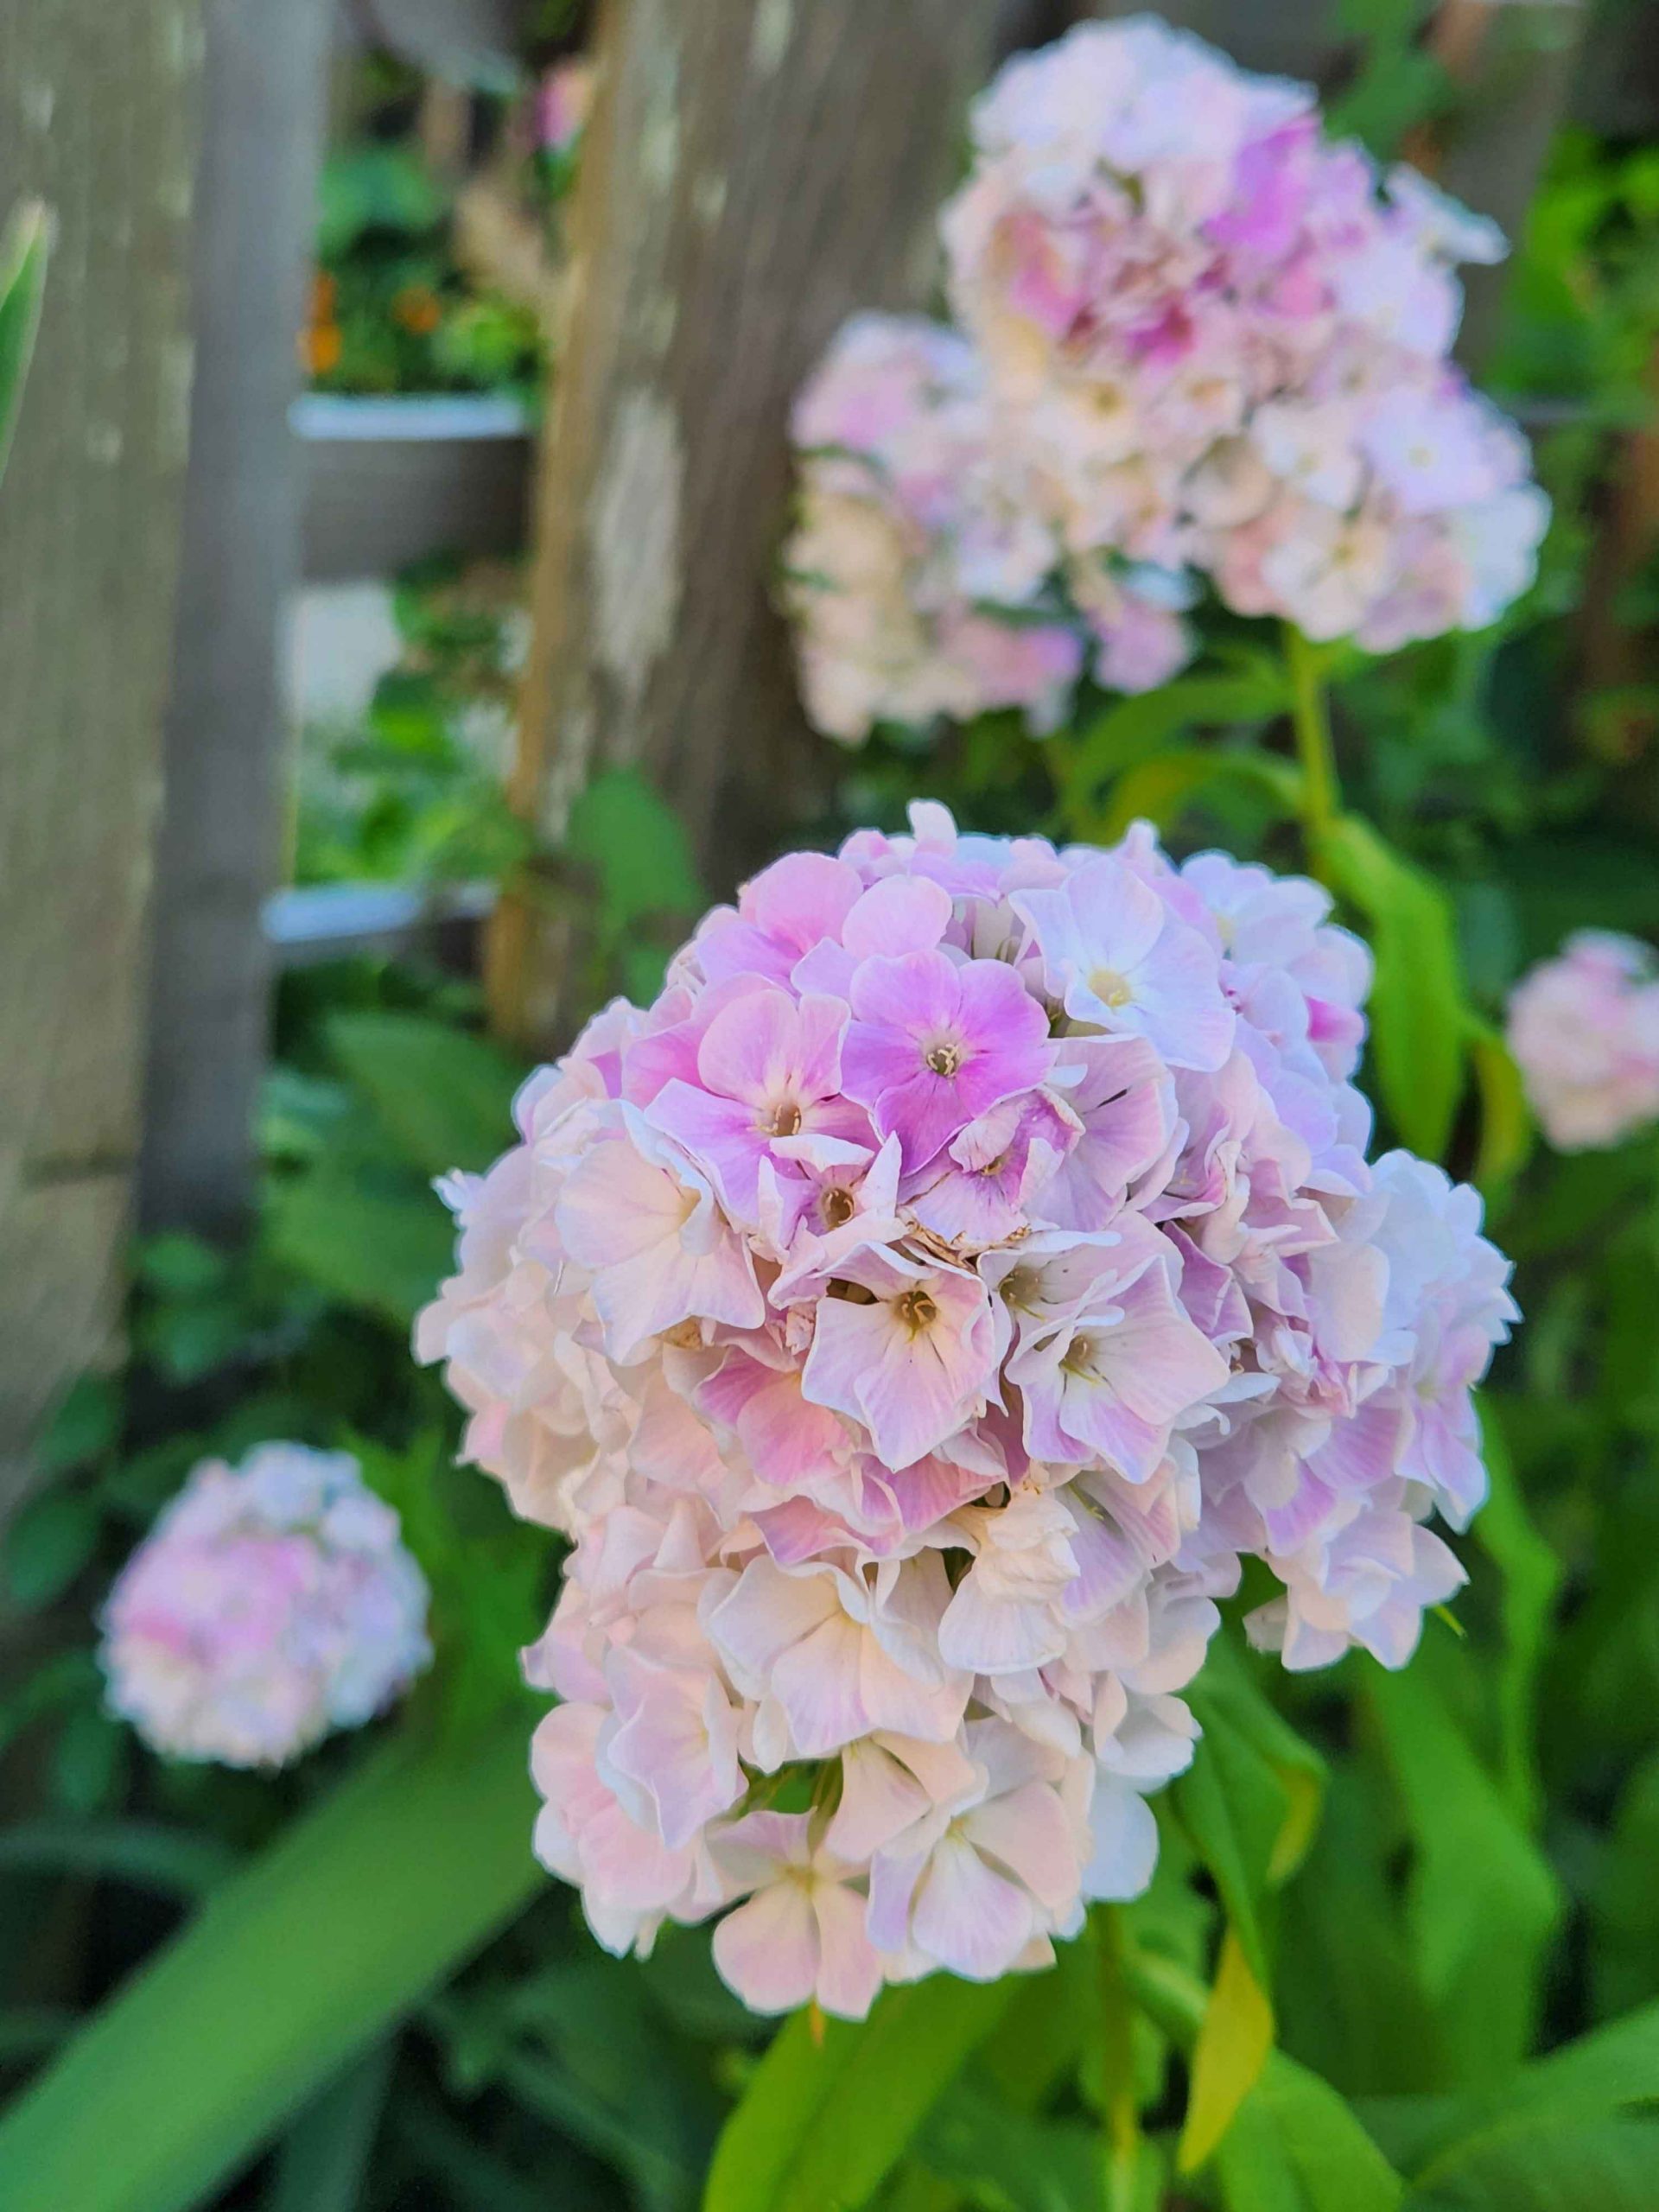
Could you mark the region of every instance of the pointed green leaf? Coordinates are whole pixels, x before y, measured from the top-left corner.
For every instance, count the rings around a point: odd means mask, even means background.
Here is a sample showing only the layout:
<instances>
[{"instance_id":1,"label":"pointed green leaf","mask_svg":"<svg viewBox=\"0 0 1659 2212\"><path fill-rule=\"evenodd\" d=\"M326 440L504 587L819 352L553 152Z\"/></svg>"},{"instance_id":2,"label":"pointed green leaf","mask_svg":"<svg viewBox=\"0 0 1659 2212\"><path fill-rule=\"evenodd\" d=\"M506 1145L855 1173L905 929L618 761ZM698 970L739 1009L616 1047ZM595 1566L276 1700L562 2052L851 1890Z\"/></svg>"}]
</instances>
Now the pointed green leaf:
<instances>
[{"instance_id":1,"label":"pointed green leaf","mask_svg":"<svg viewBox=\"0 0 1659 2212\"><path fill-rule=\"evenodd\" d=\"M1254 1972L1234 1927L1230 1925L1224 1937L1215 1980L1192 2055L1191 2085L1177 2161L1180 2172L1192 2173L1216 2152L1243 2102L1259 2082L1273 2046L1274 2018L1271 2003Z\"/></svg>"}]
</instances>

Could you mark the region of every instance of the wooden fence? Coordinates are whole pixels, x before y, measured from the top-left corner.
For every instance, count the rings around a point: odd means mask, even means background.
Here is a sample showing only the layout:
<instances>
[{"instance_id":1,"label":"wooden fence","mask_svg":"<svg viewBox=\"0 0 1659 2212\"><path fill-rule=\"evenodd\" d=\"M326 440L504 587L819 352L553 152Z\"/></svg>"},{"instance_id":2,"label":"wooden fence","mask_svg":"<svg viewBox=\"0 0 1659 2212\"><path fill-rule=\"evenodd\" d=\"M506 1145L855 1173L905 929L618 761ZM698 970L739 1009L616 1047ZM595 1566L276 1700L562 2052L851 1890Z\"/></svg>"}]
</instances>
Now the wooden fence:
<instances>
[{"instance_id":1,"label":"wooden fence","mask_svg":"<svg viewBox=\"0 0 1659 2212\"><path fill-rule=\"evenodd\" d=\"M683 809L715 884L755 850L814 772L763 578L785 493L785 411L798 378L842 315L858 304L923 304L932 285L931 218L957 152L961 101L1005 48L1053 35L1073 12L1056 0L601 1L595 29L601 90L575 197L571 308L538 464L521 423L496 407L296 401L294 342L308 257L334 0L41 0L0 14L0 210L27 192L47 198L61 223L40 350L0 515L0 1506L27 1481L28 1438L62 1381L111 1344L130 1219L230 1231L250 1204L251 1105L264 1062L272 942L296 958L329 940L384 942L413 918L399 898L270 902L281 804L278 632L298 575L374 572L442 543L497 552L517 541L534 495L533 632L514 798L543 831L556 833L580 780L604 763L642 761ZM1456 128L1427 149L1447 184L1513 225L1573 84L1580 7L1446 0L1427 34L1469 93ZM1164 10L1255 66L1332 79L1347 62L1338 10L1298 0L1169 0ZM459 79L499 76L512 0L375 0L381 28ZM563 946L512 901L494 925L488 981L499 1026L529 1041L557 1022ZM1654 54L1638 33L1621 68L1599 34L1582 79L1599 108L1622 116Z\"/></svg>"}]
</instances>

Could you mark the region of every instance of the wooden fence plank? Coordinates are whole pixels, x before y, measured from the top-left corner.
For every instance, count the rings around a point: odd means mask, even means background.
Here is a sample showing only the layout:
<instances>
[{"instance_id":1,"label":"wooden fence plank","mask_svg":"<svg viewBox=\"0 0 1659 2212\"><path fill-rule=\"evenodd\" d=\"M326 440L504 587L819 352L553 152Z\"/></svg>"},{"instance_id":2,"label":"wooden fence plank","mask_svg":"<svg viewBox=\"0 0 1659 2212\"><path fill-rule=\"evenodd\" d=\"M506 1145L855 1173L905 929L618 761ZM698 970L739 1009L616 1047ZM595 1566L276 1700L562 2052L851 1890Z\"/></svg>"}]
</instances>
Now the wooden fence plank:
<instances>
[{"instance_id":1,"label":"wooden fence plank","mask_svg":"<svg viewBox=\"0 0 1659 2212\"><path fill-rule=\"evenodd\" d=\"M996 0L925 0L831 8L785 0L705 0L695 10L661 0L610 0L600 11L596 106L587 130L571 222L573 322L554 382L552 421L541 460L531 646L512 797L540 833L556 841L574 794L600 766L639 765L681 811L716 892L810 804L814 753L803 741L783 627L769 605L769 582L788 509L786 418L791 396L838 323L855 308L925 306L936 278L935 219L957 154L963 101L989 72L1002 11ZM517 897L505 902L492 935L488 982L497 1024L524 1040L543 1040L556 1027L569 914L550 918Z\"/></svg>"},{"instance_id":2,"label":"wooden fence plank","mask_svg":"<svg viewBox=\"0 0 1659 2212\"><path fill-rule=\"evenodd\" d=\"M142 1064L145 915L151 880L190 378L188 276L200 63L200 0L53 0L53 4L0 8L0 208L34 193L54 207L60 226L37 353L0 502L0 1503L13 1501L26 1479L28 1440L61 1383L110 1341L137 1143Z\"/></svg>"},{"instance_id":3,"label":"wooden fence plank","mask_svg":"<svg viewBox=\"0 0 1659 2212\"><path fill-rule=\"evenodd\" d=\"M144 1222L223 1232L237 1225L250 1202L254 1104L265 1056L270 973L259 909L274 880L281 844L284 712L280 678L283 624L299 571L300 480L287 411L299 378L296 344L310 260L321 139L330 0L207 0L206 90L194 268L195 383L165 755L166 787L159 843L140 1200Z\"/></svg>"},{"instance_id":4,"label":"wooden fence plank","mask_svg":"<svg viewBox=\"0 0 1659 2212\"><path fill-rule=\"evenodd\" d=\"M1499 224L1513 242L1519 235L1555 129L1566 112L1588 10L1580 0L1515 0L1513 4L1494 5L1491 0L1444 0L1428 38L1459 89L1459 105L1437 135L1437 158L1427 163L1446 189ZM1466 304L1457 351L1477 374L1497 333L1507 270L1501 266L1464 271Z\"/></svg>"}]
</instances>

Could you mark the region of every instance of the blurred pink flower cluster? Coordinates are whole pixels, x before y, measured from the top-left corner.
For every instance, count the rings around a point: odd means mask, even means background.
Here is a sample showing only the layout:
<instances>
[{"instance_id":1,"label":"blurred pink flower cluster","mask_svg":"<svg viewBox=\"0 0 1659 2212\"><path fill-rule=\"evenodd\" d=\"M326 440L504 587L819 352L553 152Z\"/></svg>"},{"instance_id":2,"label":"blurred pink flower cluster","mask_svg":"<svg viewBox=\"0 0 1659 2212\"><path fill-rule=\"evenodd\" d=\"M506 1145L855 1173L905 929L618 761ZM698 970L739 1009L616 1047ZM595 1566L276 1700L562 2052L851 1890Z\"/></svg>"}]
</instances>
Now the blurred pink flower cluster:
<instances>
[{"instance_id":1,"label":"blurred pink flower cluster","mask_svg":"<svg viewBox=\"0 0 1659 2212\"><path fill-rule=\"evenodd\" d=\"M200 1463L118 1577L103 1612L101 1659L111 1709L133 1724L151 1748L170 1758L245 1767L283 1765L336 1728L358 1727L392 1700L429 1662L425 1579L400 1541L397 1514L367 1488L352 1456L280 1441L256 1447L236 1470L218 1460Z\"/></svg>"},{"instance_id":2,"label":"blurred pink flower cluster","mask_svg":"<svg viewBox=\"0 0 1659 2212\"><path fill-rule=\"evenodd\" d=\"M585 57L564 58L547 69L537 85L534 111L537 144L550 155L563 156L574 152L591 111L594 83L593 66Z\"/></svg>"},{"instance_id":3,"label":"blurred pink flower cluster","mask_svg":"<svg viewBox=\"0 0 1659 2212\"><path fill-rule=\"evenodd\" d=\"M839 853L780 860L704 921L646 1011L617 1001L518 1099L519 1143L484 1177L454 1179L460 1269L418 1323L417 1344L470 1412L466 1452L503 1479L518 1510L574 1538L563 1592L528 1670L562 1700L536 1734L539 1855L581 1890L594 1932L619 1952L732 1905L713 1938L721 1971L751 2005L862 2014L880 1982L944 1968L981 1980L1044 1961L1092 1897L1134 1895L1151 1874L1157 1831L1144 1796L1190 1762L1197 1725L1177 1694L1196 1672L1248 1552L1283 1585L1250 1631L1295 1668L1321 1664L1357 1643L1397 1666L1463 1573L1427 1519L1465 1522L1484 1488L1470 1392L1515 1313L1474 1192L1400 1152L1368 1166L1369 1109L1352 1085L1370 963L1313 884L1205 854L1176 870L1142 824L1111 852L959 835L942 807L917 804L909 836L858 832Z\"/></svg>"},{"instance_id":4,"label":"blurred pink flower cluster","mask_svg":"<svg viewBox=\"0 0 1659 2212\"><path fill-rule=\"evenodd\" d=\"M1568 938L1560 954L1533 969L1510 995L1507 1038L1535 1111L1550 1143L1564 1152L1606 1147L1659 1121L1659 965L1649 946L1616 932L1582 931Z\"/></svg>"},{"instance_id":5,"label":"blurred pink flower cluster","mask_svg":"<svg viewBox=\"0 0 1659 2212\"><path fill-rule=\"evenodd\" d=\"M785 559L810 711L829 734L856 742L874 723L1020 705L1039 730L1058 721L1087 654L1106 688L1135 692L1167 681L1192 650L1183 612L1205 581L1236 613L1281 617L1319 641L1350 637L1371 652L1491 621L1529 583L1548 511L1516 428L1471 389L1448 356L1462 310L1455 264L1501 257L1502 236L1404 167L1378 174L1357 146L1325 142L1312 89L1245 73L1203 42L1145 17L1077 28L1057 44L1010 61L974 108L972 171L942 216L957 334L923 322L864 316L846 328L799 399L800 520Z\"/></svg>"}]
</instances>

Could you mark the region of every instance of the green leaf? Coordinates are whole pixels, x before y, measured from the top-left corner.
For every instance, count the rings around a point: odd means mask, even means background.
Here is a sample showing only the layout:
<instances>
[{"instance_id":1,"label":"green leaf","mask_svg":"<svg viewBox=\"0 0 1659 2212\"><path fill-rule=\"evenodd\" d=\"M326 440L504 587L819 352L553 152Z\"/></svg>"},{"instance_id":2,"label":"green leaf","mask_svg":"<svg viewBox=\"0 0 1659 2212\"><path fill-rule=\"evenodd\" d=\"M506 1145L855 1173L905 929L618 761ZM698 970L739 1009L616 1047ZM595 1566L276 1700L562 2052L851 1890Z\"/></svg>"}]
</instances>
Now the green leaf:
<instances>
[{"instance_id":1,"label":"green leaf","mask_svg":"<svg viewBox=\"0 0 1659 2212\"><path fill-rule=\"evenodd\" d=\"M235 1867L237 1854L215 1837L196 1831L138 1821L96 1821L43 1818L0 1830L0 1872L41 1871L116 1879L159 1893L194 1898L219 1885Z\"/></svg>"},{"instance_id":2,"label":"green leaf","mask_svg":"<svg viewBox=\"0 0 1659 2212\"><path fill-rule=\"evenodd\" d=\"M29 201L16 210L0 242L0 478L3 474L22 401L23 386L38 330L54 222L48 209L38 201Z\"/></svg>"},{"instance_id":3,"label":"green leaf","mask_svg":"<svg viewBox=\"0 0 1659 2212\"><path fill-rule=\"evenodd\" d=\"M1650 2119L1637 2123L1646 2130L1645 2196L1623 2194L1626 2165L1623 2154L1610 2156L1608 2145L1625 2133L1620 2120L1629 2108L1659 2101L1659 2002L1653 2002L1525 2067L1492 2093L1454 2106L1440 2118L1436 2145L1418 2166L1414 2204L1480 2207L1482 2212L1511 2212L1511 2207L1530 2203L1541 2212L1580 2212L1582 2207L1649 2208L1659 2130ZM1570 2142L1586 2164L1575 2194L1568 2194L1574 2168L1555 2158L1557 2147ZM1611 2193L1604 2197L1594 2184L1597 2164ZM1540 2175L1539 2194L1527 2196L1529 2173Z\"/></svg>"},{"instance_id":4,"label":"green leaf","mask_svg":"<svg viewBox=\"0 0 1659 2212\"><path fill-rule=\"evenodd\" d=\"M1366 1690L1401 1796L1414 1850L1407 1904L1418 1967L1443 2036L1446 2086L1478 2086L1507 2074L1531 2044L1541 1994L1544 1958L1561 1913L1557 1878L1464 1737L1421 1664L1401 1673L1370 1675Z\"/></svg>"},{"instance_id":5,"label":"green leaf","mask_svg":"<svg viewBox=\"0 0 1659 2212\"><path fill-rule=\"evenodd\" d=\"M341 1162L331 1160L270 1187L264 1221L271 1249L278 1259L334 1297L381 1315L403 1328L429 1298L453 1262L454 1234L451 1220L437 1196L419 1184L352 1172Z\"/></svg>"},{"instance_id":6,"label":"green leaf","mask_svg":"<svg viewBox=\"0 0 1659 2212\"><path fill-rule=\"evenodd\" d=\"M35 1449L41 1468L51 1473L60 1473L101 1459L115 1446L119 1435L124 1408L123 1390L115 1381L106 1376L86 1375L76 1379L58 1405Z\"/></svg>"},{"instance_id":7,"label":"green leaf","mask_svg":"<svg viewBox=\"0 0 1659 2212\"><path fill-rule=\"evenodd\" d=\"M266 2212L359 2212L393 2069L394 2045L386 2042L341 2071L297 2118L283 2137Z\"/></svg>"},{"instance_id":8,"label":"green leaf","mask_svg":"<svg viewBox=\"0 0 1659 2212\"><path fill-rule=\"evenodd\" d=\"M226 1255L202 1239L183 1231L168 1231L148 1239L140 1248L136 1269L140 1282L160 1297L180 1300L194 1300L215 1295L225 1287L231 1268Z\"/></svg>"},{"instance_id":9,"label":"green leaf","mask_svg":"<svg viewBox=\"0 0 1659 2212\"><path fill-rule=\"evenodd\" d=\"M502 2063L501 2079L517 2097L628 2177L647 2212L676 2212L692 2202L714 2141L720 2112L703 2069L669 2031L652 2005L639 1968L591 1956L574 1964L550 1967L511 1993L507 2007L516 2041ZM652 2082L652 2097L642 2101L638 2088L642 2078Z\"/></svg>"},{"instance_id":10,"label":"green leaf","mask_svg":"<svg viewBox=\"0 0 1659 2212\"><path fill-rule=\"evenodd\" d=\"M544 1879L529 1852L532 1811L521 1715L459 1757L404 1738L387 1746L318 1808L296 1822L266 1853L215 1891L197 1916L103 2008L0 2120L0 2164L11 2212L185 2212L228 2179L272 2131L524 1903Z\"/></svg>"},{"instance_id":11,"label":"green leaf","mask_svg":"<svg viewBox=\"0 0 1659 2212\"><path fill-rule=\"evenodd\" d=\"M1083 2050L1090 2005L1095 2000L1090 1945L1072 1942L1058 1947L1053 1972L1020 1977L1001 2016L979 2050L976 2064L1000 2100L1020 2112L1039 2109L1061 2079L1076 2068Z\"/></svg>"},{"instance_id":12,"label":"green leaf","mask_svg":"<svg viewBox=\"0 0 1659 2212\"><path fill-rule=\"evenodd\" d=\"M1654 1878L1659 1862L1659 1752L1637 1769L1620 1799L1593 1896L1593 1982L1599 2009L1611 2011L1636 2002L1659 1986L1659 1885Z\"/></svg>"},{"instance_id":13,"label":"green leaf","mask_svg":"<svg viewBox=\"0 0 1659 2212\"><path fill-rule=\"evenodd\" d=\"M1486 2142L1472 2147L1459 2162L1441 2171L1433 2184L1413 2191L1411 2212L1653 2212L1659 2163L1659 2121L1628 2117L1528 2133L1524 2138Z\"/></svg>"},{"instance_id":14,"label":"green leaf","mask_svg":"<svg viewBox=\"0 0 1659 2212\"><path fill-rule=\"evenodd\" d=\"M1317 2075L1281 2053L1272 2056L1219 2154L1217 2170L1230 2212L1397 2212L1404 2196L1404 2183L1343 2097Z\"/></svg>"},{"instance_id":15,"label":"green leaf","mask_svg":"<svg viewBox=\"0 0 1659 2212\"><path fill-rule=\"evenodd\" d=\"M1116 701L1084 727L1074 741L1057 740L1051 750L1052 763L1074 812L1089 812L1103 784L1161 753L1172 739L1192 730L1225 728L1265 721L1282 709L1288 696L1284 675L1275 664L1263 664L1260 668L1241 675L1204 674L1184 677L1149 692Z\"/></svg>"},{"instance_id":16,"label":"green leaf","mask_svg":"<svg viewBox=\"0 0 1659 2212\"><path fill-rule=\"evenodd\" d=\"M1256 2189L1249 2212L1279 2212L1292 2179L1304 2194L1287 2200L1299 2212L1392 2212L1401 2201L1402 2183L1356 2114L1336 2090L1281 2052L1269 2055L1260 2081L1241 2111L1247 2146L1233 2171L1244 2171L1243 2190ZM1141 1946L1128 1953L1125 1974L1136 1999L1182 2049L1192 2047L1207 2007L1207 1993L1198 1978L1173 1961ZM1218 2153L1217 2171L1226 2174L1231 2135ZM1269 2123L1277 2144L1269 2144L1264 2121Z\"/></svg>"},{"instance_id":17,"label":"green leaf","mask_svg":"<svg viewBox=\"0 0 1659 2212\"><path fill-rule=\"evenodd\" d=\"M400 1157L426 1176L485 1167L515 1141L510 1105L523 1073L486 1040L445 1022L415 1014L376 1010L335 1014L327 1024L327 1044L337 1063L367 1100Z\"/></svg>"},{"instance_id":18,"label":"green leaf","mask_svg":"<svg viewBox=\"0 0 1659 2212\"><path fill-rule=\"evenodd\" d=\"M1076 2122L1038 2121L1000 2101L988 2084L970 2076L949 2089L926 2122L914 2153L925 2168L987 2212L1099 2212L1101 2149L1094 2130Z\"/></svg>"},{"instance_id":19,"label":"green leaf","mask_svg":"<svg viewBox=\"0 0 1659 2212\"><path fill-rule=\"evenodd\" d=\"M1183 1824L1215 1880L1254 1975L1264 1988L1270 1980L1260 1910L1268 1892L1288 1878L1305 1855L1316 1824L1325 1782L1324 1762L1270 1706L1230 1648L1217 1641L1204 1676L1192 1687L1188 1700L1204 1732L1192 1767L1175 1787L1175 1801Z\"/></svg>"},{"instance_id":20,"label":"green leaf","mask_svg":"<svg viewBox=\"0 0 1659 2212\"><path fill-rule=\"evenodd\" d=\"M86 1705L71 1711L64 1721L53 1751L52 1777L54 1795L73 1813L86 1815L113 1802L124 1780L130 1740L124 1727L96 1706Z\"/></svg>"},{"instance_id":21,"label":"green leaf","mask_svg":"<svg viewBox=\"0 0 1659 2212\"><path fill-rule=\"evenodd\" d=\"M52 1712L65 1706L97 1705L104 1686L92 1654L90 1649L74 1649L55 1653L11 1687L0 1704L0 1753L27 1728Z\"/></svg>"},{"instance_id":22,"label":"green leaf","mask_svg":"<svg viewBox=\"0 0 1659 2212\"><path fill-rule=\"evenodd\" d=\"M446 213L446 195L416 155L404 146L368 141L332 155L324 164L320 188L318 252L324 261L334 259L352 248L366 233L376 230L416 238L435 228Z\"/></svg>"},{"instance_id":23,"label":"green leaf","mask_svg":"<svg viewBox=\"0 0 1659 2212\"><path fill-rule=\"evenodd\" d=\"M851 2212L869 2202L952 2079L998 2019L1012 1993L1007 1982L979 1986L942 1975L885 1990L865 2023L855 2024L799 2012L785 2022L765 2055L716 2145L703 2202L707 2212Z\"/></svg>"},{"instance_id":24,"label":"green leaf","mask_svg":"<svg viewBox=\"0 0 1659 2212\"><path fill-rule=\"evenodd\" d=\"M592 869L599 882L601 935L611 942L649 916L693 914L704 899L683 829L677 816L640 774L619 768L600 775L579 793L571 808L564 849L568 856Z\"/></svg>"},{"instance_id":25,"label":"green leaf","mask_svg":"<svg viewBox=\"0 0 1659 2212\"><path fill-rule=\"evenodd\" d=\"M48 1605L63 1594L89 1561L98 1541L100 1522L96 1502L84 1490L60 1486L39 1494L22 1508L6 1536L3 1553L5 1587L15 1604L29 1611Z\"/></svg>"},{"instance_id":26,"label":"green leaf","mask_svg":"<svg viewBox=\"0 0 1659 2212\"><path fill-rule=\"evenodd\" d=\"M1109 843L1121 837L1135 820L1144 818L1165 830L1191 806L1222 792L1245 791L1266 799L1275 814L1287 819L1297 812L1301 777L1294 764L1261 751L1213 747L1185 748L1164 753L1125 773L1114 785L1099 832Z\"/></svg>"},{"instance_id":27,"label":"green leaf","mask_svg":"<svg viewBox=\"0 0 1659 2212\"><path fill-rule=\"evenodd\" d=\"M1357 817L1344 816L1325 835L1317 855L1328 880L1368 919L1377 973L1370 1006L1373 1054L1381 1096L1403 1141L1424 1156L1438 1160L1446 1149L1461 1093L1467 1020L1462 1000L1452 912L1438 887Z\"/></svg>"},{"instance_id":28,"label":"green leaf","mask_svg":"<svg viewBox=\"0 0 1659 2212\"><path fill-rule=\"evenodd\" d=\"M1220 1891L1228 1917L1217 1971L1195 2049L1192 2090L1178 2159L1181 2171L1192 2171L1213 2153L1265 2065L1274 2036L1268 1959L1262 1916L1267 1897L1300 1864L1312 1839L1325 1783L1319 1757L1275 1713L1224 1645L1217 1645L1206 1680L1194 1686L1190 1700L1205 1732L1192 1767L1179 1785L1176 1801L1182 1822Z\"/></svg>"},{"instance_id":29,"label":"green leaf","mask_svg":"<svg viewBox=\"0 0 1659 2212\"><path fill-rule=\"evenodd\" d=\"M1497 1685L1503 1788L1516 1815L1529 1830L1536 1830L1542 1810L1535 1747L1536 1693L1548 1632L1564 1572L1528 1516L1503 1426L1494 1402L1488 1399L1479 1408L1484 1456L1489 1478L1489 1495L1475 1524L1476 1537L1503 1576L1500 1600L1504 1649Z\"/></svg>"},{"instance_id":30,"label":"green leaf","mask_svg":"<svg viewBox=\"0 0 1659 2212\"><path fill-rule=\"evenodd\" d=\"M1534 1128L1519 1071L1501 1034L1488 1023L1472 1014L1467 1016L1468 1053L1480 1107L1479 1131L1471 1180L1489 1200L1503 1192L1525 1163L1532 1148Z\"/></svg>"}]
</instances>

